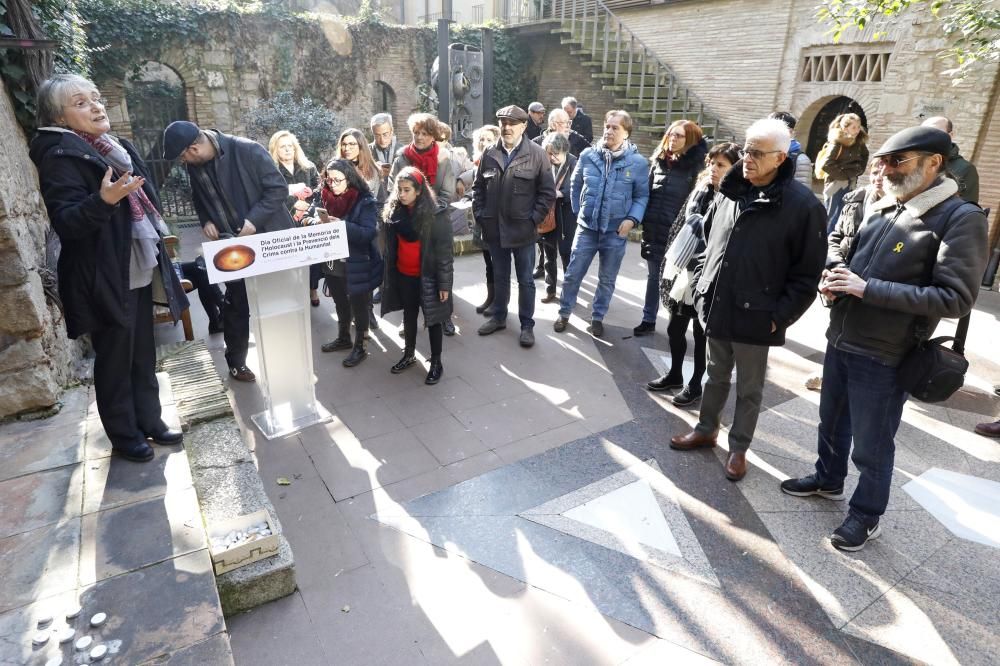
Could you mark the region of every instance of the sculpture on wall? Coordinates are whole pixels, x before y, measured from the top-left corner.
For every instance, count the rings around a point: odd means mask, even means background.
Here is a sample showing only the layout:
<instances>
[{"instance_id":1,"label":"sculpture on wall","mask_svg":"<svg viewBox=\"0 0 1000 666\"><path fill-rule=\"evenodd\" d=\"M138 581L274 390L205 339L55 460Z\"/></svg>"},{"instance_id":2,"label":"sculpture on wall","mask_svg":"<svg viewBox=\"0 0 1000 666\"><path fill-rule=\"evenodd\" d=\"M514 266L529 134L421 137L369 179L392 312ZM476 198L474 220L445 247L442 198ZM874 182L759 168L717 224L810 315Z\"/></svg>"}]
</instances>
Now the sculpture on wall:
<instances>
[{"instance_id":1,"label":"sculpture on wall","mask_svg":"<svg viewBox=\"0 0 1000 666\"><path fill-rule=\"evenodd\" d=\"M471 146L472 131L477 127L477 120L483 116L483 86L484 82L483 53L479 48L468 44L454 43L448 46L448 66L450 85L448 89L449 98L447 106L449 118L440 118L452 127L452 144L457 145ZM438 91L439 73L439 60L435 59L431 71L431 88ZM432 103L434 110L440 110L436 96L424 95L425 99Z\"/></svg>"}]
</instances>

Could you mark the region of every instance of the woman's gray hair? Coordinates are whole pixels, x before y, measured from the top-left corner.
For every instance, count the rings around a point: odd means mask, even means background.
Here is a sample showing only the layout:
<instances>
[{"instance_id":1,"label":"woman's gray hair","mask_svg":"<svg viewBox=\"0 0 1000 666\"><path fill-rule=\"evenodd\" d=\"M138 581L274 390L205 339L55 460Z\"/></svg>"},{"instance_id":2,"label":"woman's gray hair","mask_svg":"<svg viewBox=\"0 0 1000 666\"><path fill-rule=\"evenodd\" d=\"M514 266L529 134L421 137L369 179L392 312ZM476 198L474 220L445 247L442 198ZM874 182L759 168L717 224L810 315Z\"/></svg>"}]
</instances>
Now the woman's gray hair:
<instances>
[{"instance_id":1,"label":"woman's gray hair","mask_svg":"<svg viewBox=\"0 0 1000 666\"><path fill-rule=\"evenodd\" d=\"M774 149L779 150L787 155L790 147L791 139L791 133L788 127L783 121L773 118L765 118L755 122L746 130L746 139L768 139L773 141Z\"/></svg>"},{"instance_id":2,"label":"woman's gray hair","mask_svg":"<svg viewBox=\"0 0 1000 666\"><path fill-rule=\"evenodd\" d=\"M563 134L556 132L551 132L546 134L542 142L542 147L555 153L568 153L570 149L570 144L568 138Z\"/></svg>"},{"instance_id":3,"label":"woman's gray hair","mask_svg":"<svg viewBox=\"0 0 1000 666\"><path fill-rule=\"evenodd\" d=\"M67 105L69 100L74 93L79 91L88 92L98 92L97 86L87 78L74 74L62 73L53 76L45 81L39 86L37 94L37 108L36 119L39 127L54 126L62 115L62 109Z\"/></svg>"}]
</instances>

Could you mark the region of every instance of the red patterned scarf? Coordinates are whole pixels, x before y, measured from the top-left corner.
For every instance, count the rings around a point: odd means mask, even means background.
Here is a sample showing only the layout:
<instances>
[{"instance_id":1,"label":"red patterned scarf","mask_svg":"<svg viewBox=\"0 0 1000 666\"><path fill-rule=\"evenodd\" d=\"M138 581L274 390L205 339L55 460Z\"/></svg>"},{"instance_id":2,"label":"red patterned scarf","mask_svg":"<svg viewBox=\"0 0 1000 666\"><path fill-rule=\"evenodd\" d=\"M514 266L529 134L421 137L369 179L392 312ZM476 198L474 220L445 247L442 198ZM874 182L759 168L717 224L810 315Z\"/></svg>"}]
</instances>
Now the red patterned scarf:
<instances>
[{"instance_id":1,"label":"red patterned scarf","mask_svg":"<svg viewBox=\"0 0 1000 666\"><path fill-rule=\"evenodd\" d=\"M329 187L324 185L321 193L321 197L325 208L331 217L343 220L355 204L359 197L359 193L357 189L349 187L340 195L335 195Z\"/></svg>"},{"instance_id":2,"label":"red patterned scarf","mask_svg":"<svg viewBox=\"0 0 1000 666\"><path fill-rule=\"evenodd\" d=\"M106 135L95 136L85 132L73 130L76 134L94 148L101 156L105 158L115 171L115 176L119 178L126 172L133 172L133 165L130 156L123 146ZM127 196L132 221L137 222L147 216L156 223L161 218L155 207L141 187Z\"/></svg>"}]
</instances>

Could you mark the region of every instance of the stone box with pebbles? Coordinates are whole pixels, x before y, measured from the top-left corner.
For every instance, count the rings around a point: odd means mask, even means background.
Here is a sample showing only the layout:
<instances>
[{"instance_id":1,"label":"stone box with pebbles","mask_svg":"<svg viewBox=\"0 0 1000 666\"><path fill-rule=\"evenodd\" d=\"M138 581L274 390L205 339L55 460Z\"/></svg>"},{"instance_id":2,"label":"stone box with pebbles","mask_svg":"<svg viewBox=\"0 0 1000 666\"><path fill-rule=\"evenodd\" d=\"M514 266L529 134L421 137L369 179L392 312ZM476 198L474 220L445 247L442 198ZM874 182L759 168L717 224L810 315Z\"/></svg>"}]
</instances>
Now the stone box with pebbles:
<instances>
[{"instance_id":1,"label":"stone box with pebbles","mask_svg":"<svg viewBox=\"0 0 1000 666\"><path fill-rule=\"evenodd\" d=\"M209 527L209 548L216 576L262 559L276 555L279 547L278 538L274 533L273 523L267 510L262 510L227 520L212 521Z\"/></svg>"}]
</instances>

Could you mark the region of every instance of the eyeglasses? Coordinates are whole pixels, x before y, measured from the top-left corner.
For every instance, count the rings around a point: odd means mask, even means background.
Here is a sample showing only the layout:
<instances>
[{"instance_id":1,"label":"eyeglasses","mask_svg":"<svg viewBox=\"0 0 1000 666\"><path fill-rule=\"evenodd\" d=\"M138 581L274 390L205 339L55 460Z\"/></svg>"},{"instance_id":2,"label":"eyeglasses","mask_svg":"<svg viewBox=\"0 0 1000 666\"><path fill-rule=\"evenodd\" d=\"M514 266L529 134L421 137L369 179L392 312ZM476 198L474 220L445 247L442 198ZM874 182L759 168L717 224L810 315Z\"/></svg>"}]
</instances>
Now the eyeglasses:
<instances>
[{"instance_id":1,"label":"eyeglasses","mask_svg":"<svg viewBox=\"0 0 1000 666\"><path fill-rule=\"evenodd\" d=\"M102 97L92 97L89 99L80 99L73 102L68 106L78 110L82 110L95 105L102 107L106 106L107 100Z\"/></svg>"},{"instance_id":2,"label":"eyeglasses","mask_svg":"<svg viewBox=\"0 0 1000 666\"><path fill-rule=\"evenodd\" d=\"M919 154L908 158L902 159L897 155L889 155L877 157L875 161L876 165L880 167L885 167L898 168L901 164L918 159L923 156Z\"/></svg>"},{"instance_id":3,"label":"eyeglasses","mask_svg":"<svg viewBox=\"0 0 1000 666\"><path fill-rule=\"evenodd\" d=\"M686 134L681 132L672 132L667 135L669 139L670 138L679 139L684 139L686 138Z\"/></svg>"},{"instance_id":4,"label":"eyeglasses","mask_svg":"<svg viewBox=\"0 0 1000 666\"><path fill-rule=\"evenodd\" d=\"M342 147L352 147L356 148L360 145L355 141L343 141L341 144Z\"/></svg>"},{"instance_id":5,"label":"eyeglasses","mask_svg":"<svg viewBox=\"0 0 1000 666\"><path fill-rule=\"evenodd\" d=\"M739 156L744 159L748 158L755 162L759 161L768 154L784 152L780 150L762 151L754 149L745 149L745 148L738 151Z\"/></svg>"},{"instance_id":6,"label":"eyeglasses","mask_svg":"<svg viewBox=\"0 0 1000 666\"><path fill-rule=\"evenodd\" d=\"M334 185L338 185L342 184L346 182L346 178L325 177L326 182Z\"/></svg>"}]
</instances>

